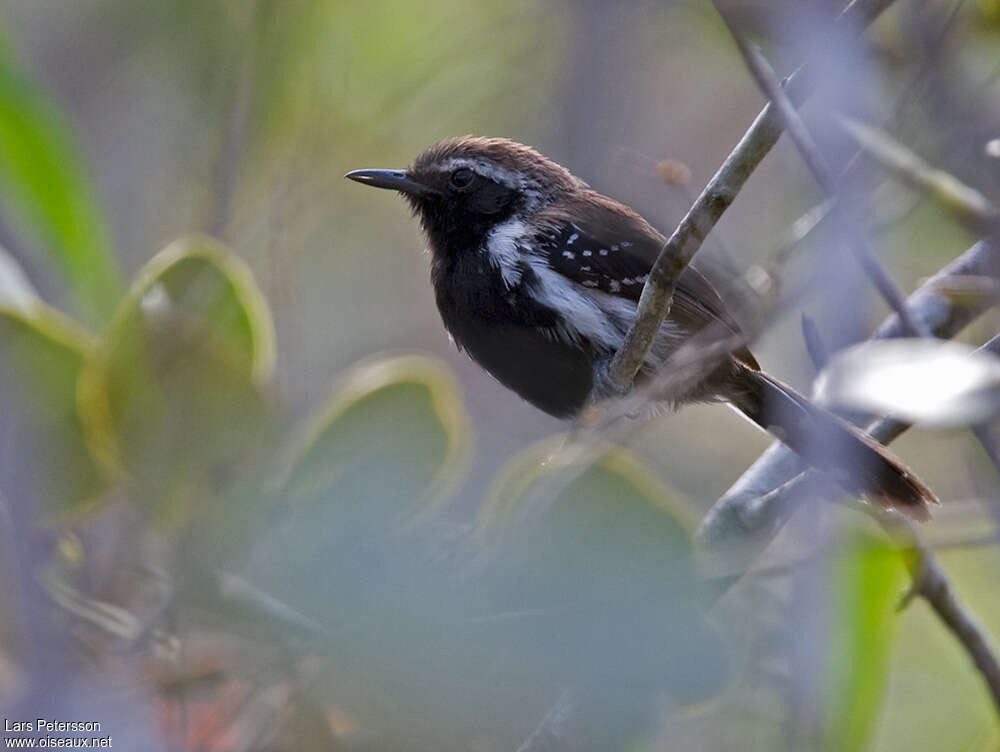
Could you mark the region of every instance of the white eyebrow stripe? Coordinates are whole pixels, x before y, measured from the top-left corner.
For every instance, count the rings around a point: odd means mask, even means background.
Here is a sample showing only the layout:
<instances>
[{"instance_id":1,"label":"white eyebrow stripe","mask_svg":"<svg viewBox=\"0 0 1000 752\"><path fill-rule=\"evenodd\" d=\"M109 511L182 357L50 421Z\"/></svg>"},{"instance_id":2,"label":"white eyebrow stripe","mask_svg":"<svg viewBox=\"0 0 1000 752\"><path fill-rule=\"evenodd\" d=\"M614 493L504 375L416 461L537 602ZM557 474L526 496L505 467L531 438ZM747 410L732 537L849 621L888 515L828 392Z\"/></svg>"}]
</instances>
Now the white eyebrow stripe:
<instances>
[{"instance_id":1,"label":"white eyebrow stripe","mask_svg":"<svg viewBox=\"0 0 1000 752\"><path fill-rule=\"evenodd\" d=\"M472 170L477 174L512 188L521 189L526 188L526 182L522 177L487 160L464 157L453 157L442 162L430 165L430 168L442 172L448 172L463 167Z\"/></svg>"}]
</instances>

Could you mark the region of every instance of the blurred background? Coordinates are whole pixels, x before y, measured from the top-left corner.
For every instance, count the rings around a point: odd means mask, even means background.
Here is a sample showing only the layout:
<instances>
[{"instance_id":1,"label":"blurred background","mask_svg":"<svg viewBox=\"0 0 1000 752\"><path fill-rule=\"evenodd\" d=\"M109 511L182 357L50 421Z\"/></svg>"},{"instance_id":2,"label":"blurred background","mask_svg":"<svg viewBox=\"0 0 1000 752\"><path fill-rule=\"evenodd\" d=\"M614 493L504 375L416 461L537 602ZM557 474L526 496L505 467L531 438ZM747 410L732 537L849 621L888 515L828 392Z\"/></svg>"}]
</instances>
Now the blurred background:
<instances>
[{"instance_id":1,"label":"blurred background","mask_svg":"<svg viewBox=\"0 0 1000 752\"><path fill-rule=\"evenodd\" d=\"M434 141L462 134L504 136L532 145L669 233L765 103L711 3L577 0L367 0L2 0L0 10L0 237L13 286L46 302L4 323L2 477L5 502L3 717L101 721L116 750L410 749L514 751L548 721L576 741L543 749L743 749L1000 750L998 714L964 653L921 601L894 613L907 581L897 555L863 515L826 509L792 523L770 550L783 562L810 549L818 519L837 530L835 552L803 569L743 581L704 611L688 539L692 526L767 446L771 438L723 408L699 405L628 430L628 451L573 470L544 463L565 427L507 392L451 345L435 311L423 238L403 201L341 179L349 169L405 166ZM993 0L898 0L867 30L833 23L840 1L732 4L733 13L783 76L810 58L816 90L803 115L838 174L859 148L839 124L840 114L876 125L927 161L1000 203L1000 6ZM808 394L815 372L799 327L807 313L830 351L865 338L890 312L831 228L802 231L823 195L785 138L749 180L697 257L736 310L753 319L762 277L788 305L764 327L753 349L767 371ZM1000 633L1000 557L994 544L998 475L971 431L911 430L894 448L947 503L926 533L994 641ZM856 192L876 252L907 293L978 240L946 206L875 165ZM959 337L978 346L999 329L991 310Z\"/></svg>"}]
</instances>

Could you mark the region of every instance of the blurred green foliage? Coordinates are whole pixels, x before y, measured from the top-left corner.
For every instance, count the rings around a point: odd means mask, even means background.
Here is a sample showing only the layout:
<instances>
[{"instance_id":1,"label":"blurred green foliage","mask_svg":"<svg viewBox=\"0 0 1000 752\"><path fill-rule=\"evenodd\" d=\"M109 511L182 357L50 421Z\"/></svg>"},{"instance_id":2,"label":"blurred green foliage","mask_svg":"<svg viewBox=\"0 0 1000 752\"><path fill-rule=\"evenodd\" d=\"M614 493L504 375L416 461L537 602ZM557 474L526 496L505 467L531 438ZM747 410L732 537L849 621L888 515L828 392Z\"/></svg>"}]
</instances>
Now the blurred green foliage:
<instances>
[{"instance_id":1,"label":"blurred green foliage","mask_svg":"<svg viewBox=\"0 0 1000 752\"><path fill-rule=\"evenodd\" d=\"M445 522L438 503L449 496L465 473L471 445L468 418L452 376L441 365L421 355L381 359L359 367L335 386L325 408L298 428L275 429L279 414L266 394L274 360L270 314L246 268L225 247L202 238L169 245L141 271L105 331L95 340L38 301L30 312L0 312L6 399L19 406L25 428L15 451L42 460L30 475L37 501L57 506L60 526L97 513L96 501L126 498L141 512L151 531L177 552L178 602L209 612L235 631L280 642L306 629L325 668L309 684L314 701L347 709L391 749L461 750L480 737L503 750L530 731L540 709L568 686L580 688L590 722L586 734L594 749L617 748L649 727L658 692L686 702L717 691L724 679L724 650L695 603L695 574L687 529L676 504L637 462L617 451L595 465L564 462L552 443L526 451L499 482L492 503L508 507L507 524L495 516L477 535ZM78 560L49 568L45 586L60 606L107 631L107 614L128 611L83 593ZM250 567L280 599L234 581L226 570L263 557L269 564ZM3 478L5 492L21 493L29 486L19 475ZM142 631L131 616L116 635L131 638ZM548 501L538 498L536 485L561 486ZM497 719L483 723L481 708L492 707Z\"/></svg>"},{"instance_id":2,"label":"blurred green foliage","mask_svg":"<svg viewBox=\"0 0 1000 752\"><path fill-rule=\"evenodd\" d=\"M830 566L833 617L827 657L827 694L823 749L859 752L869 748L883 708L896 625L894 618L905 581L901 556L882 541L858 536L855 540L847 541Z\"/></svg>"},{"instance_id":3,"label":"blurred green foliage","mask_svg":"<svg viewBox=\"0 0 1000 752\"><path fill-rule=\"evenodd\" d=\"M264 435L268 409L261 387L271 376L274 356L273 329L269 311L247 269L231 255L206 239L175 243L152 260L126 296L84 372L80 387L82 412L88 418L89 438L96 454L111 472L119 469L129 477L137 502L146 507L153 519L176 516L176 507L192 503L211 473L238 460L248 447L247 437Z\"/></svg>"},{"instance_id":4,"label":"blurred green foliage","mask_svg":"<svg viewBox=\"0 0 1000 752\"><path fill-rule=\"evenodd\" d=\"M326 714L341 709L370 750L510 750L528 735L568 685L587 717L581 732L597 750L652 748L657 709L706 699L701 749L714 738L770 750L784 743L785 718L735 697L767 693L763 686L741 687L739 671L754 659L755 646L718 638L736 631L767 643L783 640L781 597L755 602L729 625L699 609L687 506L641 462L617 450L573 457L557 438L507 457L526 437L514 432L506 446L494 434L537 418L505 401L491 413L478 393L465 403L450 368L424 355L371 359L326 390L326 376L360 354L402 341L434 347L425 273L403 213L330 187L349 167L401 165L430 140L471 130L519 137L551 129L559 153L589 165L595 186L614 180L581 144L588 119L559 114L581 97L577 68L596 89L632 97L591 118L608 152L645 134L649 149L689 155L706 175L758 106L713 15L696 6L624 8L621 28L590 4L444 0L435 4L306 0L123 2L100 0L83 22L62 3L50 4L68 19L56 46L81 38L98 82L82 96L98 117L85 158L68 120L6 43L0 48L0 213L21 257L60 278L79 325L37 299L5 254L0 304L0 394L5 436L0 493L29 510L32 529L79 532L81 552L51 589L70 612L118 613L102 598L127 597L117 567L103 580L87 567L109 559L86 532L137 511L141 533L125 526L121 549L148 535L167 551L159 561L178 588L171 609L234 640L250 634L266 668L291 684L294 750L339 745ZM832 617L821 642L821 749L992 750L1000 736L981 687L962 655L922 605L894 614L902 583L897 555L877 541L849 536L821 578ZM706 499L724 480L715 451L735 467L759 447L698 413L670 447L642 448ZM887 240L907 282L933 269L968 237L923 204L890 229ZM774 227L808 206L810 189L773 183L733 209L749 264L771 238ZM994 552L954 554L946 562L989 626L998 626ZM446 501L476 473L491 475L499 467L475 524ZM210 224L240 252L204 237L177 241L148 260L156 238ZM137 248L112 242L89 163L115 203L116 235L139 240ZM971 41L989 53L996 2L980 2ZM623 199L664 203L638 169L620 183ZM891 58L903 32L891 17L877 34ZM605 86L598 74L635 68L628 84ZM309 667L273 669L272 649ZM921 113L936 146L945 142L933 113ZM140 271L125 291L118 265ZM654 64L672 49L679 68ZM466 404L485 414L475 432ZM790 156L779 152L773 161L793 172ZM957 475L944 452L942 478Z\"/></svg>"},{"instance_id":5,"label":"blurred green foliage","mask_svg":"<svg viewBox=\"0 0 1000 752\"><path fill-rule=\"evenodd\" d=\"M0 34L0 181L4 194L3 210L19 220L19 228L32 234L53 264L63 275L81 314L88 324L105 322L120 291L117 267L101 213L78 152L74 137L56 109L35 86L25 80L17 67L6 40Z\"/></svg>"},{"instance_id":6,"label":"blurred green foliage","mask_svg":"<svg viewBox=\"0 0 1000 752\"><path fill-rule=\"evenodd\" d=\"M36 504L35 511L38 516L64 517L94 503L108 487L85 443L83 424L77 409L77 387L84 360L91 345L90 338L77 326L43 304L37 304L31 316L9 309L0 309L0 361L5 365L0 371L0 392L3 396L6 428L19 437L18 455L23 465L21 469L22 492L30 495Z\"/></svg>"}]
</instances>

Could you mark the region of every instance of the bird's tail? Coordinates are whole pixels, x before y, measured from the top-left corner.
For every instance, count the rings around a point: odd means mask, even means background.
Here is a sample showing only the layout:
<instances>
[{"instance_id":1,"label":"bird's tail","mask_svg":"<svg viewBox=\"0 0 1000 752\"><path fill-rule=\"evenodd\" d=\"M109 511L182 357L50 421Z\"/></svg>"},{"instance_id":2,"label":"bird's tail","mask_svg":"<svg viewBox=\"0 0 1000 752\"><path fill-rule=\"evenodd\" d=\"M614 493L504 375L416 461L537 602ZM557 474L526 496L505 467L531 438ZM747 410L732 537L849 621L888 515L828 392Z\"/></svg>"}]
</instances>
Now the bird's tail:
<instances>
[{"instance_id":1,"label":"bird's tail","mask_svg":"<svg viewBox=\"0 0 1000 752\"><path fill-rule=\"evenodd\" d=\"M924 520L929 517L928 506L940 504L934 493L883 446L851 424L814 404L791 388L762 372L737 363L731 390L725 397L755 423L772 433L814 467L830 473L845 490L867 498L884 506L896 508L914 519Z\"/></svg>"}]
</instances>

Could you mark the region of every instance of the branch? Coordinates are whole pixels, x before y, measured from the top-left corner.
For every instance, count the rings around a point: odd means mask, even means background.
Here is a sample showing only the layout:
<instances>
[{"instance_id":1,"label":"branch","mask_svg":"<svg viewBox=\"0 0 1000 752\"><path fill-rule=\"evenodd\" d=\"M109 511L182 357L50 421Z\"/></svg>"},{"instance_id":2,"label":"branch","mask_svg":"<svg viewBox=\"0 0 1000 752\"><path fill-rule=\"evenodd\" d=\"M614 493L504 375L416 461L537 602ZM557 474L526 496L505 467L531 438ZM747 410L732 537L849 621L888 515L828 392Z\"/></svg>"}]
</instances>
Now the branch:
<instances>
[{"instance_id":1,"label":"branch","mask_svg":"<svg viewBox=\"0 0 1000 752\"><path fill-rule=\"evenodd\" d=\"M709 512L696 533L696 538L716 551L732 549L731 540L739 537L746 545L740 553L755 556L767 545L795 508L794 499L807 490L812 497L829 497L838 492L818 482L818 473L802 470L802 465L789 449L773 445ZM1000 712L1000 661L984 630L957 595L947 575L929 547L922 541L914 524L897 513L882 511L864 504L862 509L875 517L888 531L904 541L911 554L906 560L913 579L912 594L923 597L967 652L986 683L996 706ZM923 285L907 302L910 311L939 336L951 337L991 304L987 301L964 309L937 292L938 285L950 276L969 274L997 274L1000 263L1000 248L982 240ZM866 432L886 444L907 429L909 425L882 417L871 424ZM876 331L874 338L899 336L902 327L897 317L892 317ZM994 352L1000 351L1000 339L998 335L980 349ZM727 578L721 585L727 589L737 578ZM761 496L754 489L774 489Z\"/></svg>"},{"instance_id":2,"label":"branch","mask_svg":"<svg viewBox=\"0 0 1000 752\"><path fill-rule=\"evenodd\" d=\"M628 390L646 357L658 331L669 311L678 279L698 251L705 238L731 204L747 180L780 137L783 125L770 102L761 112L688 211L661 250L644 285L636 313L636 319L626 336L624 343L609 365L607 377L611 384L623 392ZM838 17L837 24L864 28L874 21L894 0L853 0ZM803 102L809 93L803 81L805 65L787 81L787 92L793 102Z\"/></svg>"},{"instance_id":3,"label":"branch","mask_svg":"<svg viewBox=\"0 0 1000 752\"><path fill-rule=\"evenodd\" d=\"M747 543L750 555L762 550L790 516L793 508L788 501L807 479L816 478L814 473L804 473L806 466L796 454L779 442L774 442L709 511L701 523L696 535L703 545L714 548L729 548L737 541ZM971 304L961 305L944 291L950 279L972 276L1000 277L1000 246L984 240L977 243L927 281L907 299L906 305L910 315L939 338L951 338L993 304L988 298L977 298ZM883 417L868 427L867 432L882 443L889 443L908 428L906 424ZM903 336L905 332L898 316L893 314L878 328L872 338L881 339Z\"/></svg>"},{"instance_id":4,"label":"branch","mask_svg":"<svg viewBox=\"0 0 1000 752\"><path fill-rule=\"evenodd\" d=\"M995 231L1000 223L1000 210L995 206L979 191L966 185L949 173L933 167L912 151L893 139L883 131L842 116L839 120L841 126L856 143L886 169L896 174L905 182L914 188L933 197L955 216L957 220L974 231L985 234Z\"/></svg>"},{"instance_id":5,"label":"branch","mask_svg":"<svg viewBox=\"0 0 1000 752\"><path fill-rule=\"evenodd\" d=\"M578 699L572 690L566 690L560 696L530 736L522 744L516 752L570 752L577 747L572 740L572 734L569 728L572 724L575 715L579 712Z\"/></svg>"},{"instance_id":6,"label":"branch","mask_svg":"<svg viewBox=\"0 0 1000 752\"><path fill-rule=\"evenodd\" d=\"M883 527L908 543L910 555L905 559L913 580L913 594L923 597L967 652L986 683L998 712L1000 714L1000 662L997 658L997 650L990 642L986 632L956 593L952 584L930 547L922 540L914 523L898 514L877 511L876 515Z\"/></svg>"},{"instance_id":7,"label":"branch","mask_svg":"<svg viewBox=\"0 0 1000 752\"><path fill-rule=\"evenodd\" d=\"M833 209L847 233L851 249L862 267L891 308L895 311L910 334L929 337L930 331L920 327L908 314L903 294L892 280L886 269L877 258L864 235L858 230L859 224L847 211L843 202L837 195L837 188L833 173L787 94L782 87L769 63L757 47L749 43L732 21L717 0L715 5L728 28L747 66L759 87L772 104L814 178L828 198L834 201Z\"/></svg>"}]
</instances>

